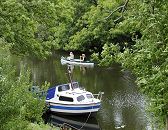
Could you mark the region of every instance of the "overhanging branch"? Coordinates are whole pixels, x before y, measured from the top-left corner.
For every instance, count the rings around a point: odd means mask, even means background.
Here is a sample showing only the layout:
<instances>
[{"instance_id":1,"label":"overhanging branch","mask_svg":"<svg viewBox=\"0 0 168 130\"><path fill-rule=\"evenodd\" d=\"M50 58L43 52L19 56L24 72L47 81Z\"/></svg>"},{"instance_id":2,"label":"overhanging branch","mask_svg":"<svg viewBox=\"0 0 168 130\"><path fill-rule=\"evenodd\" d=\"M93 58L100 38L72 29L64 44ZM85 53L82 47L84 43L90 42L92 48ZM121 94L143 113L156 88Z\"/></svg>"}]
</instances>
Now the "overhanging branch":
<instances>
[{"instance_id":1,"label":"overhanging branch","mask_svg":"<svg viewBox=\"0 0 168 130\"><path fill-rule=\"evenodd\" d=\"M103 19L109 19L113 14L119 10L121 10L121 16L114 20L115 22L122 18L123 16L123 14L129 1L130 0L125 0L127 1L123 4L125 5L122 5L115 9L115 10L110 12L110 14L106 17Z\"/></svg>"}]
</instances>

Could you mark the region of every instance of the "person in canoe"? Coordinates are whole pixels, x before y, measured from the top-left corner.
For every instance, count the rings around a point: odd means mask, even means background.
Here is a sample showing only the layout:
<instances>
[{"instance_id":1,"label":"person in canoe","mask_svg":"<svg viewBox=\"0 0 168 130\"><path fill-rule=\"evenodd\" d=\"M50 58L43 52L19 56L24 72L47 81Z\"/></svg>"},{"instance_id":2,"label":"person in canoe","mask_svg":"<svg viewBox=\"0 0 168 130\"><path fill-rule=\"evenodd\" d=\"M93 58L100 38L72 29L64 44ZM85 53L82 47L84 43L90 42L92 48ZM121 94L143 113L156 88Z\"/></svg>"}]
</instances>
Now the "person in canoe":
<instances>
[{"instance_id":1,"label":"person in canoe","mask_svg":"<svg viewBox=\"0 0 168 130\"><path fill-rule=\"evenodd\" d=\"M73 60L74 59L74 55L73 52L70 52L69 57L66 58L69 60Z\"/></svg>"},{"instance_id":2,"label":"person in canoe","mask_svg":"<svg viewBox=\"0 0 168 130\"><path fill-rule=\"evenodd\" d=\"M85 56L86 58L85 54L83 54L80 56L80 60L85 61Z\"/></svg>"}]
</instances>

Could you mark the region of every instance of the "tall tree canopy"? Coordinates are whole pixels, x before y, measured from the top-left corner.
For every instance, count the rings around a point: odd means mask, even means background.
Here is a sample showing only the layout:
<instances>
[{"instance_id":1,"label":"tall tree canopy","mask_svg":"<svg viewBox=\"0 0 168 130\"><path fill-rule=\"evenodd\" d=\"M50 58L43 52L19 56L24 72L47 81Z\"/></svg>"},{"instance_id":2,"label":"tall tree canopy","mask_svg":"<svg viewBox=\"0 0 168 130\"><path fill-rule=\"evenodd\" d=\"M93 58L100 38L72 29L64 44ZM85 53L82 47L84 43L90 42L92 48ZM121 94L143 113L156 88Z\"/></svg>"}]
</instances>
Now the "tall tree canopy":
<instances>
[{"instance_id":1,"label":"tall tree canopy","mask_svg":"<svg viewBox=\"0 0 168 130\"><path fill-rule=\"evenodd\" d=\"M154 0L156 1L130 1L128 5L127 12L124 16L124 20L123 20L116 24L116 28L124 32L128 32L133 34L132 36L132 40L134 44L130 46L129 42L125 42L125 46L121 52L121 47L119 44L113 45L115 44L104 44L103 50L101 53L101 57L104 59L100 61L100 64L105 65L109 65L113 62L116 61L122 64L122 66L133 71L133 72L137 77L137 82L138 86L143 93L147 94L151 101L150 111L157 117L157 120L162 127L166 123L166 119L168 115L168 99L167 101L168 93L168 77L167 79L168 73L168 40L167 42L168 36L167 34L168 30L168 24L167 26L168 21L167 17L168 11L167 12L168 5L168 1L160 1ZM98 56L94 54L93 57Z\"/></svg>"},{"instance_id":2,"label":"tall tree canopy","mask_svg":"<svg viewBox=\"0 0 168 130\"><path fill-rule=\"evenodd\" d=\"M111 15L113 10L119 6L125 4L124 1L118 1L112 0L114 1L104 0L106 1L98 0L72 0L68 1L64 0L6 0L2 0L0 3L0 37L5 38L6 42L12 45L12 52L17 54L21 54L33 56L40 58L45 57L50 54L52 50L62 49L67 50L71 50L92 51L100 52L102 47L106 43L115 42L119 40L118 35L122 40L122 34L125 39L129 40L129 34L124 33L120 30L115 30L116 22L121 21L119 20L117 21L115 20L121 16L120 9L116 10L116 12Z\"/></svg>"}]
</instances>

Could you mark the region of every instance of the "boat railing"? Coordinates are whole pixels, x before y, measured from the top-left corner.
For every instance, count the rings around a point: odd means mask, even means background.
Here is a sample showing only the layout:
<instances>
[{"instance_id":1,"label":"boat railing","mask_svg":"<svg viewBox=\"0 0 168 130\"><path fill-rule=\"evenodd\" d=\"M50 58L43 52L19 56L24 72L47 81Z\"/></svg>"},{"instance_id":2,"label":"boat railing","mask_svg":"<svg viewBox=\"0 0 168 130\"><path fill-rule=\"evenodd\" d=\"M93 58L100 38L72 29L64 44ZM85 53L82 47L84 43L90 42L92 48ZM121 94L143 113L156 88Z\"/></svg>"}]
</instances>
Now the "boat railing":
<instances>
[{"instance_id":1,"label":"boat railing","mask_svg":"<svg viewBox=\"0 0 168 130\"><path fill-rule=\"evenodd\" d=\"M97 94L93 94L93 96L97 99L101 100L104 93L105 92L100 92Z\"/></svg>"}]
</instances>

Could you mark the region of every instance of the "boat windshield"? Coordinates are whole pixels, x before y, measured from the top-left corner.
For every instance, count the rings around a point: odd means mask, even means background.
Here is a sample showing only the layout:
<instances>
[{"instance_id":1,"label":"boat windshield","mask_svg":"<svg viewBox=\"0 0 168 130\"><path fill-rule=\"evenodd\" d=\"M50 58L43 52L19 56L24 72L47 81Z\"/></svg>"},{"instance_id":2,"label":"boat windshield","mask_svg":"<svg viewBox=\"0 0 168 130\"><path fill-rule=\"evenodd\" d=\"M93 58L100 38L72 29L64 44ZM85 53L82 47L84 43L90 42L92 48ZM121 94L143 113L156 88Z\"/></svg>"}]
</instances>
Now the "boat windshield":
<instances>
[{"instance_id":1,"label":"boat windshield","mask_svg":"<svg viewBox=\"0 0 168 130\"><path fill-rule=\"evenodd\" d=\"M73 82L73 89L79 88L79 86L78 82Z\"/></svg>"},{"instance_id":2,"label":"boat windshield","mask_svg":"<svg viewBox=\"0 0 168 130\"><path fill-rule=\"evenodd\" d=\"M64 91L66 91L70 89L69 85L67 84L65 85L59 86L58 90L59 92Z\"/></svg>"}]
</instances>

